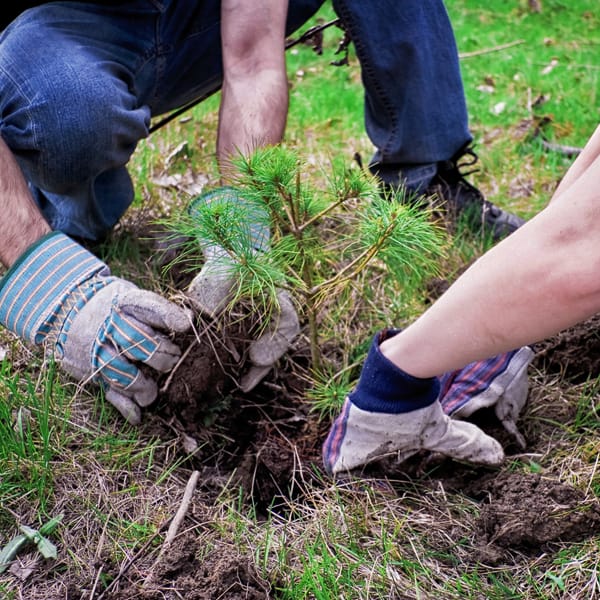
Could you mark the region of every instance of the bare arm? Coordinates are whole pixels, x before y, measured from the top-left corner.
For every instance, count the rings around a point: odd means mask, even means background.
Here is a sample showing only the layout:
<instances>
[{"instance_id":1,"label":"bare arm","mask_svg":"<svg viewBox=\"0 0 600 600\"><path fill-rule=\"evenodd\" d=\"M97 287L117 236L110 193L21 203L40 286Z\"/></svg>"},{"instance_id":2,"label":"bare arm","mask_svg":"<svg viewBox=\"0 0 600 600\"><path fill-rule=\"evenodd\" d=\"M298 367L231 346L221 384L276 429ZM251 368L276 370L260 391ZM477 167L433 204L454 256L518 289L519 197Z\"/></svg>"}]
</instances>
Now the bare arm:
<instances>
[{"instance_id":1,"label":"bare arm","mask_svg":"<svg viewBox=\"0 0 600 600\"><path fill-rule=\"evenodd\" d=\"M552 201L557 198L568 189L573 182L577 180L580 176L600 154L600 127L598 127L587 143L580 155L579 155L562 180L554 193Z\"/></svg>"},{"instance_id":2,"label":"bare arm","mask_svg":"<svg viewBox=\"0 0 600 600\"><path fill-rule=\"evenodd\" d=\"M284 135L288 105L288 93L285 63L285 25L288 4L287 0L222 0L221 8L223 59L224 72L217 144L217 154L223 175L227 176L229 158L238 153L248 154L259 146L279 143Z\"/></svg>"},{"instance_id":3,"label":"bare arm","mask_svg":"<svg viewBox=\"0 0 600 600\"><path fill-rule=\"evenodd\" d=\"M469 268L428 311L400 334L381 343L382 352L399 367L416 377L429 377L462 367L472 361L486 358L511 349L543 339L600 311L600 186L599 128L592 137L586 150L574 164L565 185L560 187L548 207L484 255Z\"/></svg>"},{"instance_id":4,"label":"bare arm","mask_svg":"<svg viewBox=\"0 0 600 600\"><path fill-rule=\"evenodd\" d=\"M0 260L5 267L10 267L19 256L32 244L44 235L50 232L50 228L35 204L32 198L22 173L11 152L0 137L0 201L3 213L0 223Z\"/></svg>"}]
</instances>

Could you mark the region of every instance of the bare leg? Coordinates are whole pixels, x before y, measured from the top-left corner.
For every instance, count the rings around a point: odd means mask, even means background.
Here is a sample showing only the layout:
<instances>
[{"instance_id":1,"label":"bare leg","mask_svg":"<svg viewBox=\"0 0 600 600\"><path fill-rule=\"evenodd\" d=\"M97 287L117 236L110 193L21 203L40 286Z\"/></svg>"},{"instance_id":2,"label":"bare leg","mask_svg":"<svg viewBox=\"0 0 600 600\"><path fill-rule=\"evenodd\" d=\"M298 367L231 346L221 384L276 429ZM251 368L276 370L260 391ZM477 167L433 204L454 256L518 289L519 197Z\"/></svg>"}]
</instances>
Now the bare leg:
<instances>
[{"instance_id":1,"label":"bare leg","mask_svg":"<svg viewBox=\"0 0 600 600\"><path fill-rule=\"evenodd\" d=\"M50 227L39 211L32 198L22 173L11 152L0 137L0 199L3 209L3 214L0 220L0 260L5 267L10 267L17 258L32 244L44 235L50 232Z\"/></svg>"},{"instance_id":2,"label":"bare leg","mask_svg":"<svg viewBox=\"0 0 600 600\"><path fill-rule=\"evenodd\" d=\"M439 300L414 323L398 335L387 340L381 346L382 353L408 373L417 377L430 377L460 368L473 361L486 358L545 338L600 311L600 134L598 129L563 181L549 206L517 231L489 251L459 278Z\"/></svg>"}]
</instances>

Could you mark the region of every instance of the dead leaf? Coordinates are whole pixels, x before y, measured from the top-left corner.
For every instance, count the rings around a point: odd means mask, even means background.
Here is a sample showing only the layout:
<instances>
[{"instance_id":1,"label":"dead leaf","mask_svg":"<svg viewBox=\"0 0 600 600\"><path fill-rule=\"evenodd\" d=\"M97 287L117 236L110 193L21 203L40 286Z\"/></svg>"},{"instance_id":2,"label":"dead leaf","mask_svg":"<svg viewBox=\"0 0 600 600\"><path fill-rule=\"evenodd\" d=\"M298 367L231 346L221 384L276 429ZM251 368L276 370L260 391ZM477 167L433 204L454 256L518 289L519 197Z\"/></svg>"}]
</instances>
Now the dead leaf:
<instances>
[{"instance_id":1,"label":"dead leaf","mask_svg":"<svg viewBox=\"0 0 600 600\"><path fill-rule=\"evenodd\" d=\"M184 158L189 157L189 147L187 141L183 141L174 148L167 156L165 160L165 168L167 168L175 161L180 158Z\"/></svg>"}]
</instances>

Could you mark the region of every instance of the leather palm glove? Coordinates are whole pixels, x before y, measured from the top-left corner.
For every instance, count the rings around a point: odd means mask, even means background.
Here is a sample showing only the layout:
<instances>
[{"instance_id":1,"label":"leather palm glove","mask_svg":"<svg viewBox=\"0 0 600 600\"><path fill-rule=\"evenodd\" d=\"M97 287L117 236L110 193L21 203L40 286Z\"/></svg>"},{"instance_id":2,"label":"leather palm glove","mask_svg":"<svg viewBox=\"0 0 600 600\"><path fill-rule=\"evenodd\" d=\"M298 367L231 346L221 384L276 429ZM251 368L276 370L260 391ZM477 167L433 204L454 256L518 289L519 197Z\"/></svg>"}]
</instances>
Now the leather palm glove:
<instances>
[{"instance_id":1,"label":"leather palm glove","mask_svg":"<svg viewBox=\"0 0 600 600\"><path fill-rule=\"evenodd\" d=\"M247 201L234 188L222 187L201 195L192 201L188 210L192 218L199 218L199 211L208 206L217 214L225 215L229 210L234 210L237 219L235 231L239 239L232 239L232 248L226 249L213 239L198 238L204 258L204 264L189 286L187 294L196 309L212 318L216 318L224 311L231 299L237 282L235 273L237 263L246 252L257 253L268 251L270 237L269 216L264 207ZM300 331L299 321L292 299L286 291L278 290L277 303L268 323L259 337L251 342L249 348L250 366L243 375L239 385L243 392L250 391L261 381L288 349Z\"/></svg>"},{"instance_id":2,"label":"leather palm glove","mask_svg":"<svg viewBox=\"0 0 600 600\"><path fill-rule=\"evenodd\" d=\"M157 397L157 385L150 372L139 368L143 364L161 373L170 370L180 358L180 350L169 338L169 333L186 331L192 323L189 312L153 292L142 290L130 282L110 275L108 267L96 257L61 232L53 232L40 239L19 258L0 282L0 322L19 337L37 345L43 345L47 351L66 372L82 382L94 381L104 387L106 399L133 425L141 421L141 408L150 405Z\"/></svg>"},{"instance_id":3,"label":"leather palm glove","mask_svg":"<svg viewBox=\"0 0 600 600\"><path fill-rule=\"evenodd\" d=\"M323 457L325 470L334 475L360 467L378 459L393 455L400 463L421 450L431 450L462 461L492 466L501 464L504 459L504 453L500 444L472 423L452 419L445 414L439 401L440 384L437 378L422 379L411 376L397 367L382 354L379 345L387 337L395 335L397 331L387 330L376 335L362 369L358 384L346 399L340 414L334 422L323 447Z\"/></svg>"}]
</instances>

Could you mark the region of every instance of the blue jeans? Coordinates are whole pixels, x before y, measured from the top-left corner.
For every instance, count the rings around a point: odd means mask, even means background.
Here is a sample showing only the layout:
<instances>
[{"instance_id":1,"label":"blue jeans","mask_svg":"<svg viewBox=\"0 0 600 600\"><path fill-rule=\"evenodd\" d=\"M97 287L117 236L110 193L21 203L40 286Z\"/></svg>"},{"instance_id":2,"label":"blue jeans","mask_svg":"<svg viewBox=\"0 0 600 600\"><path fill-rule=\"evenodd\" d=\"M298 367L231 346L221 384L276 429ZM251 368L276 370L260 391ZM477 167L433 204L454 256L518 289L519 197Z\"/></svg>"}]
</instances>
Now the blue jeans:
<instances>
[{"instance_id":1,"label":"blue jeans","mask_svg":"<svg viewBox=\"0 0 600 600\"><path fill-rule=\"evenodd\" d=\"M139 140L148 135L150 118L176 108L220 86L222 74L219 28L219 2L190 0L132 0L121 8L74 2L52 2L24 12L0 34L0 134L14 154L46 219L53 228L77 237L94 240L105 236L133 201L133 187L126 166ZM397 170L412 188L427 183L436 172L436 162L449 159L458 149L471 140L454 37L442 0L381 0L373 4L358 0L335 0L333 5L352 37L359 57L365 91L365 128L376 149L374 163ZM317 11L324 0L289 0L288 33L295 31Z\"/></svg>"}]
</instances>

